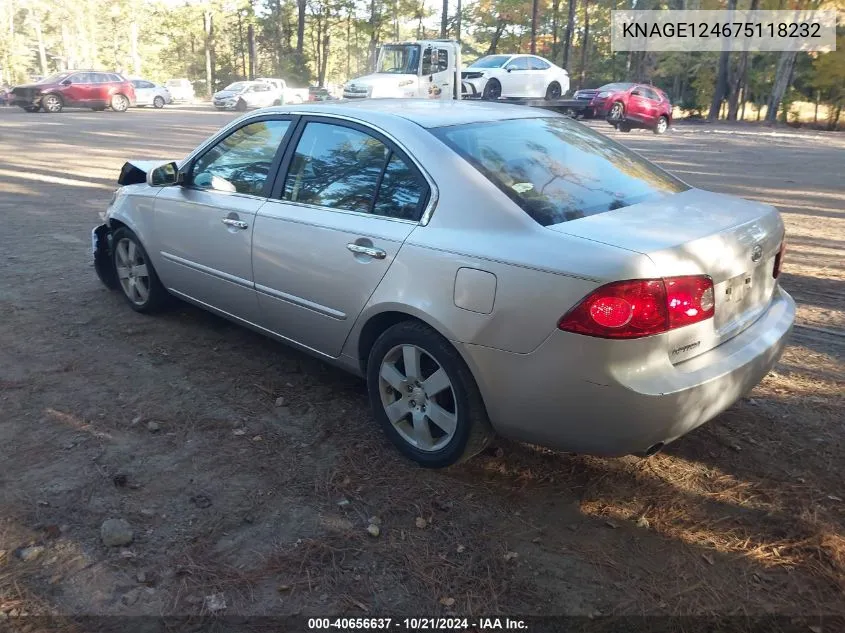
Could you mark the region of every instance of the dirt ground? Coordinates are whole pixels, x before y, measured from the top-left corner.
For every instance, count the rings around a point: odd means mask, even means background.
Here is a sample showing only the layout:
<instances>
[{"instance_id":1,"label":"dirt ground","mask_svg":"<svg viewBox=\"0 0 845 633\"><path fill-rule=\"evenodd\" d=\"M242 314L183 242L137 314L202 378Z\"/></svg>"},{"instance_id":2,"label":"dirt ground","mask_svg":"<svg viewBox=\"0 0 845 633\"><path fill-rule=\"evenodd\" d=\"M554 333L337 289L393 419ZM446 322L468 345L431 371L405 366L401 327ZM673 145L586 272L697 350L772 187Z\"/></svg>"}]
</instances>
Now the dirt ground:
<instances>
[{"instance_id":1,"label":"dirt ground","mask_svg":"<svg viewBox=\"0 0 845 633\"><path fill-rule=\"evenodd\" d=\"M761 615L845 615L845 257L845 135L681 125L663 138L644 132L612 135L698 186L777 204L787 224L789 247L782 283L800 304L795 334L779 366L748 398L651 459L598 459L503 441L468 464L442 472L423 471L399 457L375 427L361 381L185 304L156 318L136 314L97 281L90 259L90 230L108 203L124 158L181 158L232 116L195 108L47 115L0 107L0 614L289 614L362 616L376 614ZM131 545L109 548L100 541L101 524L110 517L128 520L135 535ZM381 529L378 538L367 533L373 516Z\"/></svg>"}]
</instances>

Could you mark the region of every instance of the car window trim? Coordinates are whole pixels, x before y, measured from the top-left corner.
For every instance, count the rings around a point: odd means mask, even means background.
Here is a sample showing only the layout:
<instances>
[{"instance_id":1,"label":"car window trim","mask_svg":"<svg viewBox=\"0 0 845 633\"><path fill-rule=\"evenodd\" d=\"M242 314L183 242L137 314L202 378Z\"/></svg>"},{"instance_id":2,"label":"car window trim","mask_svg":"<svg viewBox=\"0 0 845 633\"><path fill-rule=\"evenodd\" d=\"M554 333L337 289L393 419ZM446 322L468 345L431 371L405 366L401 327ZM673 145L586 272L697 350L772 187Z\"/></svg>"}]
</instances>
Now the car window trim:
<instances>
[{"instance_id":1,"label":"car window trim","mask_svg":"<svg viewBox=\"0 0 845 633\"><path fill-rule=\"evenodd\" d=\"M221 133L199 148L180 167L180 171L185 175L186 181L182 186L187 189L206 192L229 195L247 196L252 198L267 199L274 188L281 162L285 154L294 130L297 126L299 117L291 114L264 114L240 121L241 125L233 125L224 129ZM268 174L260 195L228 192L206 188L196 187L188 180L197 161L219 144L233 134L247 126L261 121L289 121L290 123L276 151L269 167Z\"/></svg>"},{"instance_id":2,"label":"car window trim","mask_svg":"<svg viewBox=\"0 0 845 633\"><path fill-rule=\"evenodd\" d=\"M298 122L294 137L290 139L276 179L276 183L269 197L273 201L335 212L350 213L366 217L386 219L420 225L427 224L426 214L429 210L434 190L431 181L417 163L394 139L382 131L367 124L338 115L318 114L303 114ZM294 154L306 126L310 122L347 127L369 135L385 145L389 151L378 180L368 212L364 212L286 200L283 198L284 187ZM410 220L388 216L376 215L372 213L389 159L394 153L409 166L426 185L426 189L418 202L419 220Z\"/></svg>"}]
</instances>

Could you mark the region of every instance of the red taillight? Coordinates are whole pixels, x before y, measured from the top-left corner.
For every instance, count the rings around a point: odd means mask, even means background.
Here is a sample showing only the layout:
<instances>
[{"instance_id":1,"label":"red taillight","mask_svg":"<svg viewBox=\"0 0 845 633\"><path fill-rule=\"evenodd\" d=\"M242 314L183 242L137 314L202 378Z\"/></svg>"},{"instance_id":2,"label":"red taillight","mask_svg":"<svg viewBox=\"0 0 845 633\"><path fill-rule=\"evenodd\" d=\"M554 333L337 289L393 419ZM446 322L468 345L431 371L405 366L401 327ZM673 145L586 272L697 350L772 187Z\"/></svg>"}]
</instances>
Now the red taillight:
<instances>
[{"instance_id":1,"label":"red taillight","mask_svg":"<svg viewBox=\"0 0 845 633\"><path fill-rule=\"evenodd\" d=\"M713 316L715 307L712 279L707 276L685 276L660 279L619 281L605 285L590 294L560 320L558 327L563 330L603 338L628 339L650 336L705 320Z\"/></svg>"},{"instance_id":2,"label":"red taillight","mask_svg":"<svg viewBox=\"0 0 845 633\"><path fill-rule=\"evenodd\" d=\"M785 239L781 244L780 250L778 252L775 257L773 269L773 278L777 279L781 273L783 261L785 255L786 245Z\"/></svg>"}]
</instances>

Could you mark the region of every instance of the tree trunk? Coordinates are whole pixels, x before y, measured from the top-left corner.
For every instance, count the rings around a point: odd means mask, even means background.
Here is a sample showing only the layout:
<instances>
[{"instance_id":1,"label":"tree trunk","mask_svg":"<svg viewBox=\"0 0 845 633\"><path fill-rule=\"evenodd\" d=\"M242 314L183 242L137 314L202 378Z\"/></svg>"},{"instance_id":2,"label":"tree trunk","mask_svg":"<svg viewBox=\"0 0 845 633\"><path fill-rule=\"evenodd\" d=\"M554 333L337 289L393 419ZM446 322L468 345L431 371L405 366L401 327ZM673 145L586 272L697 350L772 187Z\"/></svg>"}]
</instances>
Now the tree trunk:
<instances>
[{"instance_id":1,"label":"tree trunk","mask_svg":"<svg viewBox=\"0 0 845 633\"><path fill-rule=\"evenodd\" d=\"M580 70L578 84L578 89L582 89L586 74L586 63L589 45L589 0L584 0L584 32L582 44L580 66Z\"/></svg>"},{"instance_id":2,"label":"tree trunk","mask_svg":"<svg viewBox=\"0 0 845 633\"><path fill-rule=\"evenodd\" d=\"M744 94L745 86L747 85L749 52L747 41L742 52L736 74L736 79L735 83L732 87L729 99L729 105L728 120L733 121L737 120L737 114L739 107L739 97L741 90ZM759 8L759 0L751 0L750 10L754 11ZM743 93L743 100L745 98Z\"/></svg>"},{"instance_id":3,"label":"tree trunk","mask_svg":"<svg viewBox=\"0 0 845 633\"><path fill-rule=\"evenodd\" d=\"M552 36L551 57L552 61L557 59L558 51L558 34L559 24L560 0L553 0L552 11Z\"/></svg>"},{"instance_id":4,"label":"tree trunk","mask_svg":"<svg viewBox=\"0 0 845 633\"><path fill-rule=\"evenodd\" d=\"M448 8L448 0L443 0L442 6L441 21L440 37L444 39L447 37L447 30Z\"/></svg>"},{"instance_id":5,"label":"tree trunk","mask_svg":"<svg viewBox=\"0 0 845 633\"><path fill-rule=\"evenodd\" d=\"M380 18L378 11L378 6L376 0L371 0L370 7L370 18L369 22L371 29L371 35L368 50L368 56L370 68L374 70L376 63L376 53L379 37Z\"/></svg>"},{"instance_id":6,"label":"tree trunk","mask_svg":"<svg viewBox=\"0 0 845 633\"><path fill-rule=\"evenodd\" d=\"M777 118L777 112L783 98L788 88L797 53L796 51L783 51L780 56L777 68L774 84L767 106L767 111L765 120L770 123L776 122Z\"/></svg>"},{"instance_id":7,"label":"tree trunk","mask_svg":"<svg viewBox=\"0 0 845 633\"><path fill-rule=\"evenodd\" d=\"M330 37L328 25L328 20L327 20L322 42L322 57L319 70L318 83L319 87L324 87L327 73L327 65L330 49Z\"/></svg>"},{"instance_id":8,"label":"tree trunk","mask_svg":"<svg viewBox=\"0 0 845 633\"><path fill-rule=\"evenodd\" d=\"M708 120L713 121L719 118L719 115L723 101L728 94L729 82L729 71L730 55L729 42L726 42L723 49L720 54L717 78L712 100L708 116ZM738 0L728 0L728 11L735 11Z\"/></svg>"},{"instance_id":9,"label":"tree trunk","mask_svg":"<svg viewBox=\"0 0 845 633\"><path fill-rule=\"evenodd\" d=\"M530 41L530 52L532 55L536 54L536 44L537 28L539 5L539 0L532 0L531 22Z\"/></svg>"},{"instance_id":10,"label":"tree trunk","mask_svg":"<svg viewBox=\"0 0 845 633\"><path fill-rule=\"evenodd\" d=\"M347 79L351 78L351 59L352 41L351 37L352 17L351 7L348 11L347 18L346 42L347 46L346 65L346 77Z\"/></svg>"},{"instance_id":11,"label":"tree trunk","mask_svg":"<svg viewBox=\"0 0 845 633\"><path fill-rule=\"evenodd\" d=\"M566 69L568 65L574 26L575 16L577 5L577 0L568 0L569 3L568 8L567 24L564 39L563 48L562 67Z\"/></svg>"},{"instance_id":12,"label":"tree trunk","mask_svg":"<svg viewBox=\"0 0 845 633\"><path fill-rule=\"evenodd\" d=\"M487 55L495 54L498 44L500 38L504 31L507 25L507 24L501 17L498 19L496 31L494 33L487 51L486 54Z\"/></svg>"},{"instance_id":13,"label":"tree trunk","mask_svg":"<svg viewBox=\"0 0 845 633\"><path fill-rule=\"evenodd\" d=\"M249 63L249 76L250 80L254 79L256 75L256 47L254 26L250 23L247 28L247 39Z\"/></svg>"},{"instance_id":14,"label":"tree trunk","mask_svg":"<svg viewBox=\"0 0 845 633\"><path fill-rule=\"evenodd\" d=\"M214 39L213 20L211 12L206 11L204 15L205 49L205 68L207 92L209 97L214 93Z\"/></svg>"},{"instance_id":15,"label":"tree trunk","mask_svg":"<svg viewBox=\"0 0 845 633\"><path fill-rule=\"evenodd\" d=\"M245 52L247 47L244 41L242 18L240 11L237 12L238 36L238 47L233 50L233 54L236 58L239 52L241 67L241 76L247 79L252 79L247 73L246 58Z\"/></svg>"},{"instance_id":16,"label":"tree trunk","mask_svg":"<svg viewBox=\"0 0 845 633\"><path fill-rule=\"evenodd\" d=\"M456 15L456 32L455 39L459 42L461 41L462 21L462 0L457 0Z\"/></svg>"},{"instance_id":17,"label":"tree trunk","mask_svg":"<svg viewBox=\"0 0 845 633\"><path fill-rule=\"evenodd\" d=\"M297 0L298 19L297 26L296 52L301 61L303 53L304 45L305 21L306 13L306 0Z\"/></svg>"},{"instance_id":18,"label":"tree trunk","mask_svg":"<svg viewBox=\"0 0 845 633\"><path fill-rule=\"evenodd\" d=\"M142 70L141 66L142 64L138 49L138 27L137 22L133 20L130 24L130 54L132 63L133 71L136 76L140 76L142 74Z\"/></svg>"},{"instance_id":19,"label":"tree trunk","mask_svg":"<svg viewBox=\"0 0 845 633\"><path fill-rule=\"evenodd\" d=\"M44 43L40 16L35 11L30 11L30 15L36 35L38 45L40 68L42 76L44 77L48 76L48 69L45 44Z\"/></svg>"}]
</instances>

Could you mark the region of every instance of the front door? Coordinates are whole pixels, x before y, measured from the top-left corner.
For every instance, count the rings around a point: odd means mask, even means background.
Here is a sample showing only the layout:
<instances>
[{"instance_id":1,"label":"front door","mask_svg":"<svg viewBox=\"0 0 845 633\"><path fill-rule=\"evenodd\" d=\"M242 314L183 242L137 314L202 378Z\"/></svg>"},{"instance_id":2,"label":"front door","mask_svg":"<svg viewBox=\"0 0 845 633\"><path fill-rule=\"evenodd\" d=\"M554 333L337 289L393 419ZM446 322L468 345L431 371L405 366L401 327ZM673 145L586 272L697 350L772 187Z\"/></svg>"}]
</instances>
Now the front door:
<instances>
[{"instance_id":1,"label":"front door","mask_svg":"<svg viewBox=\"0 0 845 633\"><path fill-rule=\"evenodd\" d=\"M507 97L525 97L531 95L531 86L532 78L527 57L516 57L507 64L506 69L506 74L502 76L502 96Z\"/></svg>"},{"instance_id":2,"label":"front door","mask_svg":"<svg viewBox=\"0 0 845 633\"><path fill-rule=\"evenodd\" d=\"M254 323L258 320L258 307L254 289L251 255L254 224L257 211L266 201L291 122L289 118L264 117L245 123L208 148L186 166L185 185L163 188L155 200L155 228L159 252L159 274L165 286L179 294L226 313Z\"/></svg>"},{"instance_id":3,"label":"front door","mask_svg":"<svg viewBox=\"0 0 845 633\"><path fill-rule=\"evenodd\" d=\"M428 184L411 161L378 131L350 122L310 117L300 124L295 148L288 150L286 178L277 180L273 198L258 211L253 240L253 271L263 319L262 326L302 345L334 357L338 356L353 324L392 263L403 242L418 223L428 198Z\"/></svg>"},{"instance_id":4,"label":"front door","mask_svg":"<svg viewBox=\"0 0 845 633\"><path fill-rule=\"evenodd\" d=\"M651 105L645 93L645 88L641 86L636 86L630 94L628 107L626 117L640 122L649 123L649 114Z\"/></svg>"}]
</instances>

